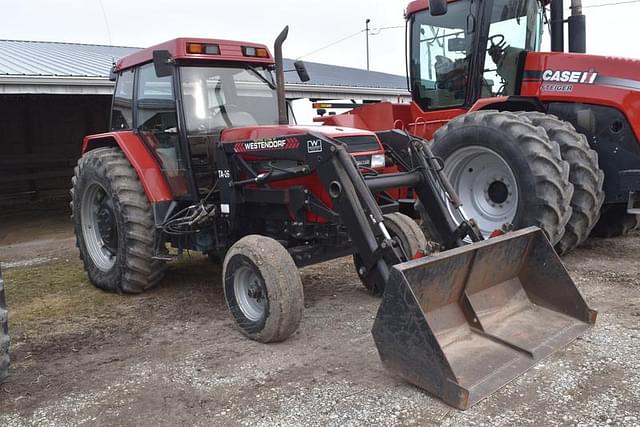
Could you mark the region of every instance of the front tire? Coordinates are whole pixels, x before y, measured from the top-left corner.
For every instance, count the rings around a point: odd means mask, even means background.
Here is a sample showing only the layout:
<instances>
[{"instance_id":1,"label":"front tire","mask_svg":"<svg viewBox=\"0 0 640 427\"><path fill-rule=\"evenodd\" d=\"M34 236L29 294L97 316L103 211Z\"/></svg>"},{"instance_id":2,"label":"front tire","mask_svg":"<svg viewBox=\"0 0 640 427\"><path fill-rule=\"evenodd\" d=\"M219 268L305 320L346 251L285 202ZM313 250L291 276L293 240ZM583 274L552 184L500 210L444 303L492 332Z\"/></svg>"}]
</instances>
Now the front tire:
<instances>
[{"instance_id":1,"label":"front tire","mask_svg":"<svg viewBox=\"0 0 640 427\"><path fill-rule=\"evenodd\" d=\"M424 233L418 224L410 217L398 212L384 215L384 223L392 239L397 237L409 259L413 258L417 252L426 250L428 244ZM354 266L363 285L368 291L375 295L382 295L385 287L385 283L380 283L374 275L366 274L363 269L363 263L358 253L353 255Z\"/></svg>"},{"instance_id":2,"label":"front tire","mask_svg":"<svg viewBox=\"0 0 640 427\"><path fill-rule=\"evenodd\" d=\"M301 320L304 306L304 297L303 288L298 269L288 251L279 243L273 239L259 235L249 235L239 240L230 248L225 257L223 267L223 278L225 298L230 311L242 333L251 339L264 343L283 341L296 331Z\"/></svg>"},{"instance_id":3,"label":"front tire","mask_svg":"<svg viewBox=\"0 0 640 427\"><path fill-rule=\"evenodd\" d=\"M122 152L117 148L100 148L88 152L79 159L72 182L71 207L77 246L90 280L96 287L110 292L125 293L139 293L156 286L164 275L164 263L153 258L156 233L151 207L136 172Z\"/></svg>"},{"instance_id":4,"label":"front tire","mask_svg":"<svg viewBox=\"0 0 640 427\"><path fill-rule=\"evenodd\" d=\"M562 159L558 145L552 142L544 131L512 113L493 111L479 111L465 114L450 121L435 133L432 150L435 155L443 159L445 172L464 204L463 209L467 216L474 219L485 237L506 224L511 224L517 229L529 226L538 226L543 230L552 244L558 243L565 233L565 227L571 216L572 210L570 204L573 193L573 186L569 181L569 164ZM459 221L457 212L451 208L451 215Z\"/></svg>"}]
</instances>

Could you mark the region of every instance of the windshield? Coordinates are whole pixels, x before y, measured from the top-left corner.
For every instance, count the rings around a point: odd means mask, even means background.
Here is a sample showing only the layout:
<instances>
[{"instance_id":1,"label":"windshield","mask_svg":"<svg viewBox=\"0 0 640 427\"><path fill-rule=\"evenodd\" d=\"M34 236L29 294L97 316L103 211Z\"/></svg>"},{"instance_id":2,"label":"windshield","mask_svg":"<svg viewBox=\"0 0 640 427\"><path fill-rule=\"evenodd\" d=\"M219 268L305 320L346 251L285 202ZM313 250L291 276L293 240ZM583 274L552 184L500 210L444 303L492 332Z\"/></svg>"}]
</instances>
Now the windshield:
<instances>
[{"instance_id":1,"label":"windshield","mask_svg":"<svg viewBox=\"0 0 640 427\"><path fill-rule=\"evenodd\" d=\"M181 67L180 74L183 105L188 134L210 134L218 131L223 128L262 125L273 125L278 123L277 102L275 86L271 72L265 67L254 67L247 66L242 68L226 67L186 67Z\"/></svg>"}]
</instances>

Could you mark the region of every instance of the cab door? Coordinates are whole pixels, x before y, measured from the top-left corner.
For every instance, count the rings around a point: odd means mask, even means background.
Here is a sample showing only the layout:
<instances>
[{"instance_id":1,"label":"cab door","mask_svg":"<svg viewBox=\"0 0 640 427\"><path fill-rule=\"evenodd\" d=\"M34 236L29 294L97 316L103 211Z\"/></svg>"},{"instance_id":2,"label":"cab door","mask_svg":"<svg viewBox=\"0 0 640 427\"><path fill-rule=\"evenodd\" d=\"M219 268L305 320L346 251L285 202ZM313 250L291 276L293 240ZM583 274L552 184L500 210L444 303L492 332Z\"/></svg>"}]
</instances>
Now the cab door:
<instances>
[{"instance_id":1,"label":"cab door","mask_svg":"<svg viewBox=\"0 0 640 427\"><path fill-rule=\"evenodd\" d=\"M176 199L193 199L193 187L188 158L184 151L180 142L180 136L174 76L157 77L152 63L138 67L136 74L134 120L136 131L156 157Z\"/></svg>"}]
</instances>

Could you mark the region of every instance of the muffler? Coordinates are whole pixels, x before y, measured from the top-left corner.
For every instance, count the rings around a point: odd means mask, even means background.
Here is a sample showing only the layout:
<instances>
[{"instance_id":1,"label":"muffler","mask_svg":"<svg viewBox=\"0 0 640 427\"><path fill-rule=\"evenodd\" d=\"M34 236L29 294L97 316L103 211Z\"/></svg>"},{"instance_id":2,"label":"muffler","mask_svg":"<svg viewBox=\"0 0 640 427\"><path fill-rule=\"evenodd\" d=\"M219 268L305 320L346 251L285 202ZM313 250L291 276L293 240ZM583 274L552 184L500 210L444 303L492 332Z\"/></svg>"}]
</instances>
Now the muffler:
<instances>
[{"instance_id":1,"label":"muffler","mask_svg":"<svg viewBox=\"0 0 640 427\"><path fill-rule=\"evenodd\" d=\"M542 359L571 342L594 324L597 313L589 308L544 234L538 227L530 227L495 238L450 250L440 254L395 265L392 269L372 331L381 360L387 368L407 381L442 399L445 403L460 409L466 409L492 393L536 364Z\"/></svg>"}]
</instances>

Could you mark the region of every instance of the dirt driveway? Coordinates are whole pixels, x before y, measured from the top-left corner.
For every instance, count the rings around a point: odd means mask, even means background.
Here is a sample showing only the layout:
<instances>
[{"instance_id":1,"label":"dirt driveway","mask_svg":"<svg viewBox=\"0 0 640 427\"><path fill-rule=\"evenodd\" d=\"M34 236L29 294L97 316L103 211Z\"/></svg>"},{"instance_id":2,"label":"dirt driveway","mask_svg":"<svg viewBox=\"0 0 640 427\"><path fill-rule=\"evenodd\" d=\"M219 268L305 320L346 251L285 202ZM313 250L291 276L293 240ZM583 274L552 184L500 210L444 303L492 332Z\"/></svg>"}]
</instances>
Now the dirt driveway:
<instances>
[{"instance_id":1,"label":"dirt driveway","mask_svg":"<svg viewBox=\"0 0 640 427\"><path fill-rule=\"evenodd\" d=\"M0 387L0 426L41 425L442 425L640 425L640 235L608 240L592 240L563 261L590 304L600 312L596 327L563 351L557 353L467 412L457 411L389 374L381 365L369 331L380 301L364 292L348 258L302 269L306 306L305 317L297 334L283 344L263 345L244 339L235 328L225 306L220 281L220 267L196 255L171 264L167 277L158 288L142 296L117 296L98 291L89 284L78 260L65 212L48 211L0 222L0 259L4 264L11 324L13 369L10 379Z\"/></svg>"}]
</instances>

